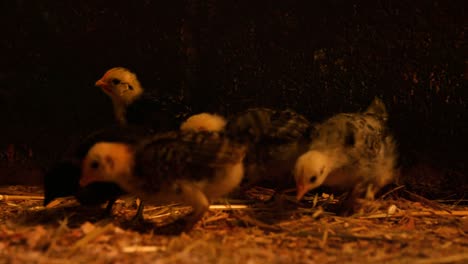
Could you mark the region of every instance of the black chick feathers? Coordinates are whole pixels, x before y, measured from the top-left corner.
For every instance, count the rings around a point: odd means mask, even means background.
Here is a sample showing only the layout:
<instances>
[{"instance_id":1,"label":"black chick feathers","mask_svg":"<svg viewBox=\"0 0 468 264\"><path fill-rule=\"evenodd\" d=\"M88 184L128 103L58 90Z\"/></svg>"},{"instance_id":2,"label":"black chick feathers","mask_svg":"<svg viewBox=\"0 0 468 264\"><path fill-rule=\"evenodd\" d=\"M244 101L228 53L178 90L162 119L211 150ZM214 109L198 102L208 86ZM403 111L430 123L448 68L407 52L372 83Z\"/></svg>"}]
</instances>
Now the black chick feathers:
<instances>
[{"instance_id":1,"label":"black chick feathers","mask_svg":"<svg viewBox=\"0 0 468 264\"><path fill-rule=\"evenodd\" d=\"M70 152L65 156L67 157L53 165L44 176L44 207L53 200L60 197L75 196L81 205L94 205L101 204L107 201L111 201L124 194L125 192L115 184L111 183L97 183L84 187L79 187L79 182L82 171L82 163L84 158L91 147L97 142L103 141L116 142L125 142L132 143L136 141L147 133L145 130L135 127L128 127L124 128L115 126L97 131L89 135L76 146L72 147Z\"/></svg>"}]
</instances>

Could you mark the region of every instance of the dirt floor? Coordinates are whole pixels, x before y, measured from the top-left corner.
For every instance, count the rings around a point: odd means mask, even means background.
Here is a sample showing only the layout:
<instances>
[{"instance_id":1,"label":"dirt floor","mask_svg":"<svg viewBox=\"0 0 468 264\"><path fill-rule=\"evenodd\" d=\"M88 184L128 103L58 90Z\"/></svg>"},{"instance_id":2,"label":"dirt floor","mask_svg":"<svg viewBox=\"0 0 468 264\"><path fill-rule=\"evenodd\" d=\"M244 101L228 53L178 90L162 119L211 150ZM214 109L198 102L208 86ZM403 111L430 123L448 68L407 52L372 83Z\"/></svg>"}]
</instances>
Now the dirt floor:
<instances>
[{"instance_id":1,"label":"dirt floor","mask_svg":"<svg viewBox=\"0 0 468 264\"><path fill-rule=\"evenodd\" d=\"M71 198L53 202L48 209L42 206L42 189L34 187L8 186L0 189L0 263L468 263L468 207L452 202L430 201L400 189L392 191L379 200L365 203L362 212L351 217L339 217L327 212L338 200L325 194L308 197L308 201L298 204L292 196L284 194L271 197L272 190L257 188L250 194L256 198L255 202L227 200L217 202L194 229L187 233L178 233L177 222L189 209L178 205L158 207L145 206L145 224L135 224L130 221L135 211L135 202L131 199L118 201L114 208L113 217L105 217L103 208L82 208Z\"/></svg>"}]
</instances>

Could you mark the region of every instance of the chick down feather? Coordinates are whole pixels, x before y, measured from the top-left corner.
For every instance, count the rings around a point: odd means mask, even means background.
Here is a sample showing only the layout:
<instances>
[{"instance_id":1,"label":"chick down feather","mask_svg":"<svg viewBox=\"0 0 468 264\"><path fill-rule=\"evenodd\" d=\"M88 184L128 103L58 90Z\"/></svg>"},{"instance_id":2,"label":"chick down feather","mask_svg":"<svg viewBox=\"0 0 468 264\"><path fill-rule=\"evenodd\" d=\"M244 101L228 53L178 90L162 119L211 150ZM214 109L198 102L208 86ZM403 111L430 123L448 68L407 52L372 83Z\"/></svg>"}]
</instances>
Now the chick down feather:
<instances>
[{"instance_id":1,"label":"chick down feather","mask_svg":"<svg viewBox=\"0 0 468 264\"><path fill-rule=\"evenodd\" d=\"M216 114L204 113L198 113L200 114L193 115L188 118L181 124L180 129L183 130L206 131L220 132L224 130L227 122L225 118L221 116Z\"/></svg>"}]
</instances>

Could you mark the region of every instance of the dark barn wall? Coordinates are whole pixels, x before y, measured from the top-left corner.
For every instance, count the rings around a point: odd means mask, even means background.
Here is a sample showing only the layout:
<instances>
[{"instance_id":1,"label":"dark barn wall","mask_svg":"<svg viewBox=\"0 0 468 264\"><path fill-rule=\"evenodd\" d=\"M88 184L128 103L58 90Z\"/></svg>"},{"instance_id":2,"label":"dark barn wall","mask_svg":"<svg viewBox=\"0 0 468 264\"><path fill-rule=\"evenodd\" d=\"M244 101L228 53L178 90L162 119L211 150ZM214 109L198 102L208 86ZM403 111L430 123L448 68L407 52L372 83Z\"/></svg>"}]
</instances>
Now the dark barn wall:
<instances>
[{"instance_id":1,"label":"dark barn wall","mask_svg":"<svg viewBox=\"0 0 468 264\"><path fill-rule=\"evenodd\" d=\"M109 68L116 66L128 67L136 72L145 87L155 93L167 93L185 98L196 111L218 111L224 114L232 113L251 106L290 107L306 115L313 121L318 121L338 112L363 110L376 95L382 97L390 110L390 124L401 146L403 164L424 160L466 172L468 139L468 108L466 29L467 25L465 1L263 1L245 1L195 0L164 2L152 1L24 1L2 1L2 38L0 42L0 116L2 123L0 144L2 164L8 163L8 144L16 145L16 161L22 156L45 165L60 157L67 146L89 131L113 122L110 100L92 84ZM28 148L35 154L28 158Z\"/></svg>"}]
</instances>

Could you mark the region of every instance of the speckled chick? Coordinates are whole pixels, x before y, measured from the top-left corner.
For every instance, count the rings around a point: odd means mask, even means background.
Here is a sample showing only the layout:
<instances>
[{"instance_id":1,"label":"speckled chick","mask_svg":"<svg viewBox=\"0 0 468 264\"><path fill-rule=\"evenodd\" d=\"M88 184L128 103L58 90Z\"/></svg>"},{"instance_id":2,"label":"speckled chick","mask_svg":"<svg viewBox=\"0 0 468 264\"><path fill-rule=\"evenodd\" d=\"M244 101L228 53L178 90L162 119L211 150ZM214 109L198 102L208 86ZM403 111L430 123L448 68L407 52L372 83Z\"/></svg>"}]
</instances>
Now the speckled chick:
<instances>
[{"instance_id":1,"label":"speckled chick","mask_svg":"<svg viewBox=\"0 0 468 264\"><path fill-rule=\"evenodd\" d=\"M188 229L201 218L209 206L210 200L224 195L235 189L241 181L244 174L243 160L246 152L246 146L233 141L222 134L213 132L175 131L155 135L134 145L129 144L101 142L94 145L89 151L83 163L83 170L80 185L85 186L94 182L114 182L127 192L141 197L145 203L156 204L163 204L171 202L180 202L193 206L193 213L189 216L187 224Z\"/></svg>"},{"instance_id":2,"label":"speckled chick","mask_svg":"<svg viewBox=\"0 0 468 264\"><path fill-rule=\"evenodd\" d=\"M307 191L314 189L322 185L350 191L352 199L367 193L365 197L372 198L379 189L392 181L397 173L396 166L397 153L394 139L387 130L386 123L388 116L385 105L380 99L376 98L365 112L357 113L342 113L334 116L317 125L308 151L297 159L294 170L294 174L297 187L297 199L301 199Z\"/></svg>"},{"instance_id":3,"label":"speckled chick","mask_svg":"<svg viewBox=\"0 0 468 264\"><path fill-rule=\"evenodd\" d=\"M200 130L199 127L206 128L214 127L213 131L223 130L229 136L245 142L249 147L245 161L246 171L243 186L247 188L260 183L264 183L270 186L278 189L282 189L293 186L294 182L292 175L292 171L297 158L307 150L312 127L311 123L303 116L291 110L275 110L267 108L251 108L234 115L228 118L226 122L220 123L217 115L203 113L200 117L196 115L190 118L196 118L196 122L190 122L187 120L182 129L189 129ZM216 127L211 124L221 124Z\"/></svg>"}]
</instances>

